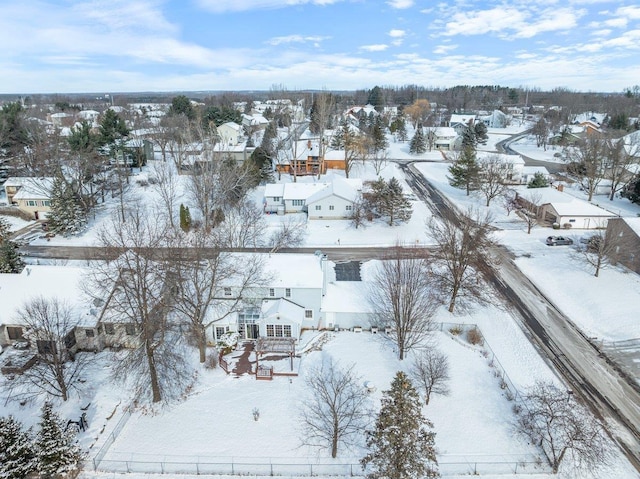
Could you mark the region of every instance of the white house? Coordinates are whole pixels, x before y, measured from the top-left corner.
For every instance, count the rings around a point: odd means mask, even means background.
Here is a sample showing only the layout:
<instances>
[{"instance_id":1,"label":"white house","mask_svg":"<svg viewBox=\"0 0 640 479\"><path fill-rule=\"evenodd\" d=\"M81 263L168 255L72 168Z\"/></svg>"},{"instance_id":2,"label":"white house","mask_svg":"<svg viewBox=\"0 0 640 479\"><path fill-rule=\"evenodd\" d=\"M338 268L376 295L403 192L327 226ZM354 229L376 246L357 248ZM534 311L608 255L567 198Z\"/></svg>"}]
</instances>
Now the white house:
<instances>
[{"instance_id":1,"label":"white house","mask_svg":"<svg viewBox=\"0 0 640 479\"><path fill-rule=\"evenodd\" d=\"M497 159L502 166L505 183L516 184L522 184L522 173L526 163L520 155L511 155L495 153L478 153L478 162L481 164L489 159Z\"/></svg>"},{"instance_id":2,"label":"white house","mask_svg":"<svg viewBox=\"0 0 640 479\"><path fill-rule=\"evenodd\" d=\"M44 218L50 210L51 191L53 184L53 178L49 177L38 178L32 177L11 177L6 180L4 187L8 204L13 204L26 213L33 216L35 220Z\"/></svg>"},{"instance_id":3,"label":"white house","mask_svg":"<svg viewBox=\"0 0 640 479\"><path fill-rule=\"evenodd\" d=\"M358 179L346 179L339 177L334 177L332 181L324 188L307 198L306 202L308 217L310 219L345 219L351 217L354 204L361 194L362 188L362 180Z\"/></svg>"},{"instance_id":4,"label":"white house","mask_svg":"<svg viewBox=\"0 0 640 479\"><path fill-rule=\"evenodd\" d=\"M240 144L244 142L244 131L241 125L234 122L227 122L217 127L217 131L220 138L221 143L227 146L235 146Z\"/></svg>"},{"instance_id":5,"label":"white house","mask_svg":"<svg viewBox=\"0 0 640 479\"><path fill-rule=\"evenodd\" d=\"M452 114L449 123L449 127L454 128L460 134L466 127L475 125L476 119L476 114Z\"/></svg>"},{"instance_id":6,"label":"white house","mask_svg":"<svg viewBox=\"0 0 640 479\"><path fill-rule=\"evenodd\" d=\"M459 136L455 129L451 127L438 127L430 129L430 133L432 133L434 137L434 147L439 150L451 151L455 149L459 142Z\"/></svg>"},{"instance_id":7,"label":"white house","mask_svg":"<svg viewBox=\"0 0 640 479\"><path fill-rule=\"evenodd\" d=\"M569 194L551 187L546 188L524 189L516 191L519 197L525 199L530 198L534 195L539 197L537 204L539 205L538 214L539 219L550 224L556 223L566 229L591 229L606 228L608 219L618 216L613 213Z\"/></svg>"}]
</instances>

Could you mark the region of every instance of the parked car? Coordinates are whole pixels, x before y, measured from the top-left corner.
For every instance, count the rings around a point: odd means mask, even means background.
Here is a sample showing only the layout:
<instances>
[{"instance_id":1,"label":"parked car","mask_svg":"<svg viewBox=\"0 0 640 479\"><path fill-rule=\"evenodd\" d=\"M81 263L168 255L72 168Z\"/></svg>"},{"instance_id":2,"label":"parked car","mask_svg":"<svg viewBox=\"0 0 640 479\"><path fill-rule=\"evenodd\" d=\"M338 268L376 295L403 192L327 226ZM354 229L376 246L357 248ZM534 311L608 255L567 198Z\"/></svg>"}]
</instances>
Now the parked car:
<instances>
[{"instance_id":1,"label":"parked car","mask_svg":"<svg viewBox=\"0 0 640 479\"><path fill-rule=\"evenodd\" d=\"M572 245L574 241L570 238L565 237L561 236L549 236L546 240L546 244L550 246L563 245Z\"/></svg>"}]
</instances>

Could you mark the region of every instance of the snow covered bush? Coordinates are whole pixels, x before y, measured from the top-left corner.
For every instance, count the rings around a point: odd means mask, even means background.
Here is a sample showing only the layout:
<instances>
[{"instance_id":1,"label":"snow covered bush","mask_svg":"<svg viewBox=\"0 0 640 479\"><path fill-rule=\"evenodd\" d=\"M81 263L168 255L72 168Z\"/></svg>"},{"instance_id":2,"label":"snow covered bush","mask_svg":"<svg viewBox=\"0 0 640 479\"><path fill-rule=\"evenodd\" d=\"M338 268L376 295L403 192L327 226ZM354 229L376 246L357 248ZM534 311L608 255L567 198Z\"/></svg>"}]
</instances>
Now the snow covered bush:
<instances>
[{"instance_id":1,"label":"snow covered bush","mask_svg":"<svg viewBox=\"0 0 640 479\"><path fill-rule=\"evenodd\" d=\"M236 346L238 342L239 336L238 332L227 332L220 337L217 342L217 347L221 354L224 355L229 354Z\"/></svg>"}]
</instances>

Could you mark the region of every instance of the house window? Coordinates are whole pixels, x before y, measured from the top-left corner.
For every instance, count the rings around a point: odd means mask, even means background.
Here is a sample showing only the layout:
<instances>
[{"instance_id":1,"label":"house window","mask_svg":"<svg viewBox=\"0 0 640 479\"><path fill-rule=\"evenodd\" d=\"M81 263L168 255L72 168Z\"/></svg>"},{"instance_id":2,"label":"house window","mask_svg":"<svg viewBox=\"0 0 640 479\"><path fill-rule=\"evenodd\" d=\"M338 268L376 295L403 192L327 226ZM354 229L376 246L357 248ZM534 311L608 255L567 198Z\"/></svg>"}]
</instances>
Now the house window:
<instances>
[{"instance_id":1,"label":"house window","mask_svg":"<svg viewBox=\"0 0 640 479\"><path fill-rule=\"evenodd\" d=\"M56 354L57 350L55 342L51 340L37 340L36 343L37 349L40 354Z\"/></svg>"},{"instance_id":2,"label":"house window","mask_svg":"<svg viewBox=\"0 0 640 479\"><path fill-rule=\"evenodd\" d=\"M308 319L312 319L313 317L313 311L311 310L305 310L305 318Z\"/></svg>"},{"instance_id":3,"label":"house window","mask_svg":"<svg viewBox=\"0 0 640 479\"><path fill-rule=\"evenodd\" d=\"M281 197L273 197L272 200L272 202L276 203L280 203L282 199Z\"/></svg>"},{"instance_id":4,"label":"house window","mask_svg":"<svg viewBox=\"0 0 640 479\"><path fill-rule=\"evenodd\" d=\"M290 296L291 298L291 290L290 288L286 288L285 291L285 297L289 298Z\"/></svg>"},{"instance_id":5,"label":"house window","mask_svg":"<svg viewBox=\"0 0 640 479\"><path fill-rule=\"evenodd\" d=\"M113 324L111 323L104 323L104 330L106 335L115 335L115 328Z\"/></svg>"},{"instance_id":6,"label":"house window","mask_svg":"<svg viewBox=\"0 0 640 479\"><path fill-rule=\"evenodd\" d=\"M335 205L329 205L329 210L332 211L335 209L334 206Z\"/></svg>"},{"instance_id":7,"label":"house window","mask_svg":"<svg viewBox=\"0 0 640 479\"><path fill-rule=\"evenodd\" d=\"M85 334L87 338L93 338L95 335L95 333L93 329L85 329Z\"/></svg>"},{"instance_id":8,"label":"house window","mask_svg":"<svg viewBox=\"0 0 640 479\"><path fill-rule=\"evenodd\" d=\"M127 335L131 336L135 335L135 325L130 323L126 323L125 326L125 331Z\"/></svg>"},{"instance_id":9,"label":"house window","mask_svg":"<svg viewBox=\"0 0 640 479\"><path fill-rule=\"evenodd\" d=\"M23 331L21 327L13 327L7 326L6 329L8 337L9 340L13 340L22 339L23 337Z\"/></svg>"},{"instance_id":10,"label":"house window","mask_svg":"<svg viewBox=\"0 0 640 479\"><path fill-rule=\"evenodd\" d=\"M231 296L231 288L229 287L224 287L224 295L227 296Z\"/></svg>"},{"instance_id":11,"label":"house window","mask_svg":"<svg viewBox=\"0 0 640 479\"><path fill-rule=\"evenodd\" d=\"M321 205L316 205L315 208L316 212L317 211L321 210Z\"/></svg>"},{"instance_id":12,"label":"house window","mask_svg":"<svg viewBox=\"0 0 640 479\"><path fill-rule=\"evenodd\" d=\"M29 206L33 207L37 206L37 201L33 200L27 200L27 206Z\"/></svg>"},{"instance_id":13,"label":"house window","mask_svg":"<svg viewBox=\"0 0 640 479\"><path fill-rule=\"evenodd\" d=\"M346 205L345 209L348 211L351 211L353 207L351 206L353 205Z\"/></svg>"},{"instance_id":14,"label":"house window","mask_svg":"<svg viewBox=\"0 0 640 479\"><path fill-rule=\"evenodd\" d=\"M283 325L283 331L284 337L291 337L291 325Z\"/></svg>"},{"instance_id":15,"label":"house window","mask_svg":"<svg viewBox=\"0 0 640 479\"><path fill-rule=\"evenodd\" d=\"M283 337L283 325L279 324L277 325L275 325L275 337Z\"/></svg>"},{"instance_id":16,"label":"house window","mask_svg":"<svg viewBox=\"0 0 640 479\"><path fill-rule=\"evenodd\" d=\"M275 290L274 288L270 288L269 291L269 296L271 297L275 297Z\"/></svg>"},{"instance_id":17,"label":"house window","mask_svg":"<svg viewBox=\"0 0 640 479\"><path fill-rule=\"evenodd\" d=\"M42 201L42 206L49 207L50 207L50 200L46 200Z\"/></svg>"},{"instance_id":18,"label":"house window","mask_svg":"<svg viewBox=\"0 0 640 479\"><path fill-rule=\"evenodd\" d=\"M220 339L222 336L228 332L228 326L223 327L217 326L216 325L215 330L216 339Z\"/></svg>"},{"instance_id":19,"label":"house window","mask_svg":"<svg viewBox=\"0 0 640 479\"><path fill-rule=\"evenodd\" d=\"M301 199L295 199L293 200L292 201L292 206L304 206L304 204L305 200Z\"/></svg>"},{"instance_id":20,"label":"house window","mask_svg":"<svg viewBox=\"0 0 640 479\"><path fill-rule=\"evenodd\" d=\"M270 324L269 323L266 327L267 337L274 337L274 325Z\"/></svg>"}]
</instances>

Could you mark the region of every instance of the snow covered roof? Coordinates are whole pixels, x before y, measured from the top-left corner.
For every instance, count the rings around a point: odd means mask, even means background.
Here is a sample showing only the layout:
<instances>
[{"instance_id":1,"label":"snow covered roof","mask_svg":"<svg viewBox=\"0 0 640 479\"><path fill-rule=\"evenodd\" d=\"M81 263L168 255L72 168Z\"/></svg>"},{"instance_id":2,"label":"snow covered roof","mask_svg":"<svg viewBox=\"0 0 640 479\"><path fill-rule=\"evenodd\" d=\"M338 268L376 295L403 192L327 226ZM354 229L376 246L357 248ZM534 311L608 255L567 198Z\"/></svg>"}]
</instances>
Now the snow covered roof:
<instances>
[{"instance_id":1,"label":"snow covered roof","mask_svg":"<svg viewBox=\"0 0 640 479\"><path fill-rule=\"evenodd\" d=\"M304 316L304 307L298 305L284 298L280 298L278 299L267 299L263 300L261 311L262 313L263 319L272 318L273 316L282 317L300 324L302 323Z\"/></svg>"},{"instance_id":2,"label":"snow covered roof","mask_svg":"<svg viewBox=\"0 0 640 479\"><path fill-rule=\"evenodd\" d=\"M323 284L323 272L320 258L312 254L295 254L281 253L279 254L262 254L265 258L265 266L264 270L266 274L270 279L268 283L270 287L322 288Z\"/></svg>"},{"instance_id":3,"label":"snow covered roof","mask_svg":"<svg viewBox=\"0 0 640 479\"><path fill-rule=\"evenodd\" d=\"M265 189L264 196L267 197L283 197L285 184L281 183L271 183L265 185Z\"/></svg>"},{"instance_id":4,"label":"snow covered roof","mask_svg":"<svg viewBox=\"0 0 640 479\"><path fill-rule=\"evenodd\" d=\"M458 136L458 134L453 127L437 127L434 129L434 133L437 138L454 138Z\"/></svg>"},{"instance_id":5,"label":"snow covered roof","mask_svg":"<svg viewBox=\"0 0 640 479\"><path fill-rule=\"evenodd\" d=\"M80 325L95 325L96 317L89 314L89 307L83 300L80 288L86 270L82 267L42 265L29 265L19 274L0 273L0 324L20 324L16 311L28 301L36 297L55 298L69 304L80 320Z\"/></svg>"},{"instance_id":6,"label":"snow covered roof","mask_svg":"<svg viewBox=\"0 0 640 479\"><path fill-rule=\"evenodd\" d=\"M526 175L533 175L536 173L541 173L546 176L549 176L549 172L545 167L539 166L524 166L522 169L522 173Z\"/></svg>"},{"instance_id":7,"label":"snow covered roof","mask_svg":"<svg viewBox=\"0 0 640 479\"><path fill-rule=\"evenodd\" d=\"M640 217L635 217L637 218L622 218L622 219L640 238Z\"/></svg>"},{"instance_id":8,"label":"snow covered roof","mask_svg":"<svg viewBox=\"0 0 640 479\"><path fill-rule=\"evenodd\" d=\"M524 165L525 162L520 155L512 155L502 154L493 152L479 152L478 156L478 160L481 162L489 158L497 157L502 162L506 164L520 165Z\"/></svg>"},{"instance_id":9,"label":"snow covered roof","mask_svg":"<svg viewBox=\"0 0 640 479\"><path fill-rule=\"evenodd\" d=\"M470 121L471 122L474 123L476 119L476 115L474 114L452 114L449 123L450 125L454 125L459 124L468 125Z\"/></svg>"},{"instance_id":10,"label":"snow covered roof","mask_svg":"<svg viewBox=\"0 0 640 479\"><path fill-rule=\"evenodd\" d=\"M560 216L578 216L603 217L611 217L615 216L613 213L564 192L561 192L551 187L546 188L538 188L534 190L529 190L541 195L540 205L550 204ZM523 197L526 197L526 193L521 193Z\"/></svg>"},{"instance_id":11,"label":"snow covered roof","mask_svg":"<svg viewBox=\"0 0 640 479\"><path fill-rule=\"evenodd\" d=\"M349 281L341 281L339 284L329 283L322 303L322 312L351 313L369 313L373 312L367 300L369 284L365 282Z\"/></svg>"},{"instance_id":12,"label":"snow covered roof","mask_svg":"<svg viewBox=\"0 0 640 479\"><path fill-rule=\"evenodd\" d=\"M314 202L321 200L330 196L336 196L352 202L356 200L358 196L358 191L362 190L362 179L348 179L335 176L332 181L324 188L307 198L307 204L311 204Z\"/></svg>"},{"instance_id":13,"label":"snow covered roof","mask_svg":"<svg viewBox=\"0 0 640 479\"><path fill-rule=\"evenodd\" d=\"M10 186L17 186L21 188L18 191L14 196L14 200L21 199L49 199L54 179L50 177L37 178L33 177L10 177L5 183L5 187Z\"/></svg>"},{"instance_id":14,"label":"snow covered roof","mask_svg":"<svg viewBox=\"0 0 640 479\"><path fill-rule=\"evenodd\" d=\"M326 183L284 183L284 190L282 196L284 200L304 199L305 200L311 196L315 193L327 187L329 185Z\"/></svg>"},{"instance_id":15,"label":"snow covered roof","mask_svg":"<svg viewBox=\"0 0 640 479\"><path fill-rule=\"evenodd\" d=\"M237 131L235 132L243 133L244 130L243 130L242 126L234 122L226 122L219 126L218 129L225 127Z\"/></svg>"}]
</instances>

